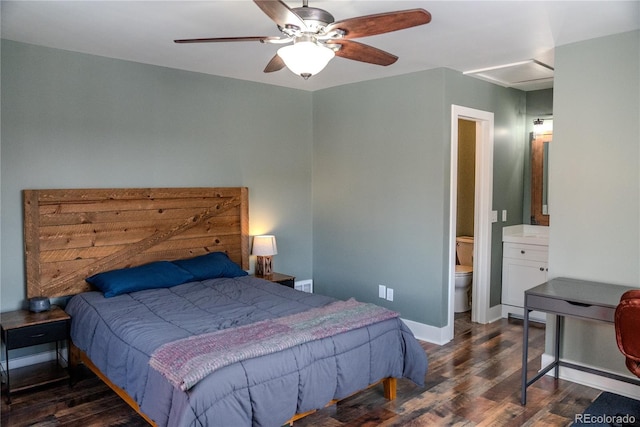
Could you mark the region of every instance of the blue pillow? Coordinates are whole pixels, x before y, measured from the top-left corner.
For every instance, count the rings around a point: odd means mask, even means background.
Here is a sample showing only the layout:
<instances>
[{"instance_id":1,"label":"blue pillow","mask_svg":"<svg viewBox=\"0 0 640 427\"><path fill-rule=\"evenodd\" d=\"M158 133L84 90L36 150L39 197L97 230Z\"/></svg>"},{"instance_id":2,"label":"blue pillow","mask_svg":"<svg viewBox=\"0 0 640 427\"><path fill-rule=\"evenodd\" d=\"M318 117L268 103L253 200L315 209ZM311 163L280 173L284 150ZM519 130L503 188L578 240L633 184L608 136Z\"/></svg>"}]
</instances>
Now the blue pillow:
<instances>
[{"instance_id":1,"label":"blue pillow","mask_svg":"<svg viewBox=\"0 0 640 427\"><path fill-rule=\"evenodd\" d=\"M93 285L103 292L105 297L112 297L120 294L148 289L172 287L173 286L195 280L192 274L176 265L168 261L159 261L135 267L108 271L96 274L84 280Z\"/></svg>"},{"instance_id":2,"label":"blue pillow","mask_svg":"<svg viewBox=\"0 0 640 427\"><path fill-rule=\"evenodd\" d=\"M248 273L235 263L229 259L225 253L221 252L213 252L208 254L192 258L173 261L175 265L191 273L195 280L203 280L217 278L231 278L235 277L246 276Z\"/></svg>"}]
</instances>

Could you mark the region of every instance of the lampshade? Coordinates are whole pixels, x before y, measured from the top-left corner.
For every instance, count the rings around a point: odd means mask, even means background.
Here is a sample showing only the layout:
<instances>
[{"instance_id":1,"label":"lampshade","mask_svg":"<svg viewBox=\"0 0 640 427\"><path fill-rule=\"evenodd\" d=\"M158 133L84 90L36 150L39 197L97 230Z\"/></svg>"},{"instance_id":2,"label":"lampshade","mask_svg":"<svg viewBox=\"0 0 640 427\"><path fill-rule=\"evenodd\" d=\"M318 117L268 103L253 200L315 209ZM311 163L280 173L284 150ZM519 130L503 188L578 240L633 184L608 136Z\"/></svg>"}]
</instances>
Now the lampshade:
<instances>
[{"instance_id":1,"label":"lampshade","mask_svg":"<svg viewBox=\"0 0 640 427\"><path fill-rule=\"evenodd\" d=\"M320 72L336 54L333 50L312 41L299 41L294 44L280 48L277 52L288 68L294 73L301 76L306 79Z\"/></svg>"},{"instance_id":2,"label":"lampshade","mask_svg":"<svg viewBox=\"0 0 640 427\"><path fill-rule=\"evenodd\" d=\"M253 243L252 254L259 256L271 256L277 254L277 248L275 236L271 235L262 235L260 236L255 236L253 239Z\"/></svg>"}]
</instances>

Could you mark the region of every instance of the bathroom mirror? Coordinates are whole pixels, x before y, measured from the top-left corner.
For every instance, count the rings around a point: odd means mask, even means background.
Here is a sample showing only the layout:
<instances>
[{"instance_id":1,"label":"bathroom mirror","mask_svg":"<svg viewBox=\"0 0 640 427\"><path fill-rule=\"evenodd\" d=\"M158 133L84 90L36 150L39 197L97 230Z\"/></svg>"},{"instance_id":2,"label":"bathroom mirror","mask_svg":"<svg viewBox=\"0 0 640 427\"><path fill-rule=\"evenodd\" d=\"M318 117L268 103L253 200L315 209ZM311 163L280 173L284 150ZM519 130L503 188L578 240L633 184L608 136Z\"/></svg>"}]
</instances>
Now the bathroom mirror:
<instances>
[{"instance_id":1,"label":"bathroom mirror","mask_svg":"<svg viewBox=\"0 0 640 427\"><path fill-rule=\"evenodd\" d=\"M546 131L542 133L536 133L532 132L530 137L531 141L531 224L549 226L548 202L547 200L548 188L548 175L549 145L552 140L552 131Z\"/></svg>"}]
</instances>

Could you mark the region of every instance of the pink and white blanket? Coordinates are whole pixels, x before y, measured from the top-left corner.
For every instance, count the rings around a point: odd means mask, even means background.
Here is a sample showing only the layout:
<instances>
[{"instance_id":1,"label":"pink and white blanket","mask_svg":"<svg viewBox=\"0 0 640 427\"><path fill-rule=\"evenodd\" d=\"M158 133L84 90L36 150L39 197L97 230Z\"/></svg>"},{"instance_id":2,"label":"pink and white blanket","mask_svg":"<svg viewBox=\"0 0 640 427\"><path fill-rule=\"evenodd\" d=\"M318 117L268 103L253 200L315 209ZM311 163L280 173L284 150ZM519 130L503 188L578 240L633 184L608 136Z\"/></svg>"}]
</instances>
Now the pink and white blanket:
<instances>
[{"instance_id":1,"label":"pink and white blanket","mask_svg":"<svg viewBox=\"0 0 640 427\"><path fill-rule=\"evenodd\" d=\"M258 322L242 326L190 337L164 344L152 354L149 364L167 378L173 385L182 390L188 390L208 375L221 368L240 361L277 352L301 344L359 328L399 316L397 313L372 304L358 302L351 298L347 301L340 301L292 315Z\"/></svg>"}]
</instances>

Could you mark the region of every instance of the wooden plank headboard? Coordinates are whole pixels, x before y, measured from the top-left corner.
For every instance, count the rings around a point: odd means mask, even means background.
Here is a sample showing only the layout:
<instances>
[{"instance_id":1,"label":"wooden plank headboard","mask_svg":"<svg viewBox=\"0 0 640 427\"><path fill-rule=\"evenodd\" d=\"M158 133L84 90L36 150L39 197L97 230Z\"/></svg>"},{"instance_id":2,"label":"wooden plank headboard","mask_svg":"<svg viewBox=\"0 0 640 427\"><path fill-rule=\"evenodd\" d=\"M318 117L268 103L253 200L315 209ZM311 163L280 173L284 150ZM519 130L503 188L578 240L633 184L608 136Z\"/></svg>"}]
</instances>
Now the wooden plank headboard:
<instances>
[{"instance_id":1,"label":"wooden plank headboard","mask_svg":"<svg viewBox=\"0 0 640 427\"><path fill-rule=\"evenodd\" d=\"M103 271L140 265L153 261L182 259L217 251L225 252L245 270L249 269L248 189L244 187L224 188L77 189L23 190L25 255L28 298L39 296L54 297L71 295L92 289L84 278Z\"/></svg>"}]
</instances>

